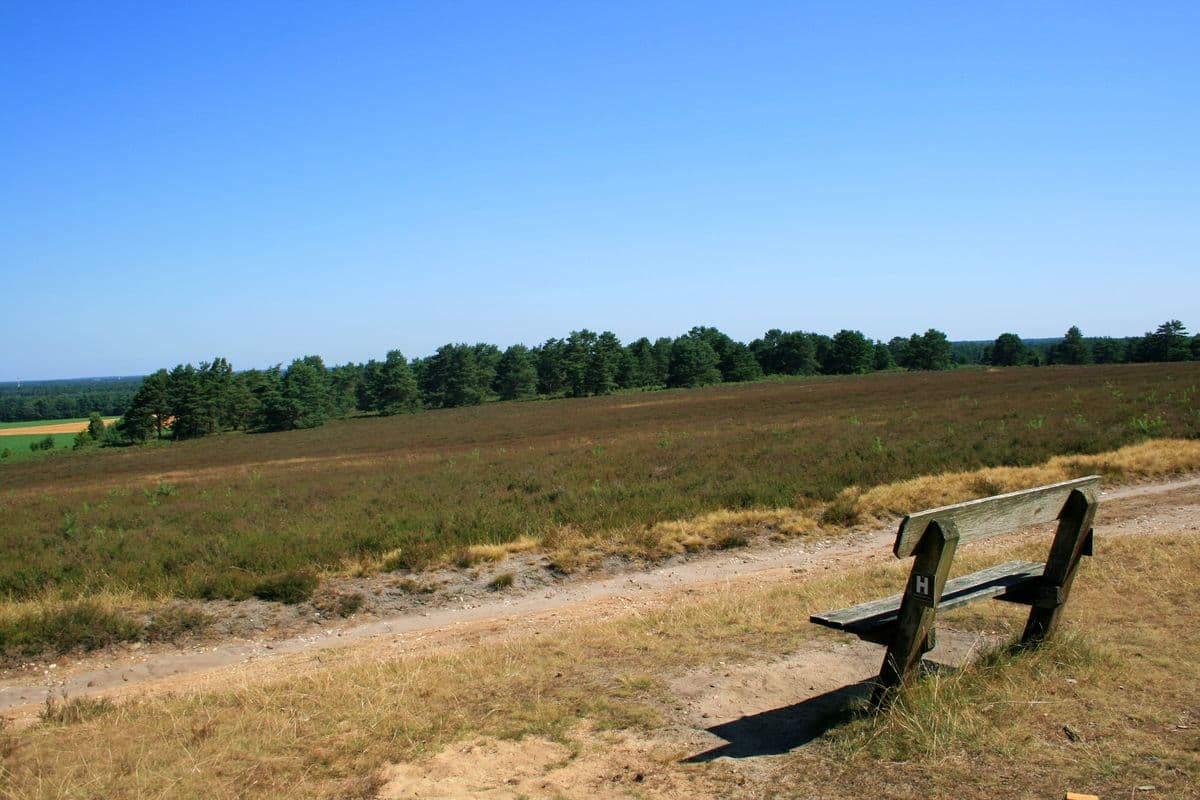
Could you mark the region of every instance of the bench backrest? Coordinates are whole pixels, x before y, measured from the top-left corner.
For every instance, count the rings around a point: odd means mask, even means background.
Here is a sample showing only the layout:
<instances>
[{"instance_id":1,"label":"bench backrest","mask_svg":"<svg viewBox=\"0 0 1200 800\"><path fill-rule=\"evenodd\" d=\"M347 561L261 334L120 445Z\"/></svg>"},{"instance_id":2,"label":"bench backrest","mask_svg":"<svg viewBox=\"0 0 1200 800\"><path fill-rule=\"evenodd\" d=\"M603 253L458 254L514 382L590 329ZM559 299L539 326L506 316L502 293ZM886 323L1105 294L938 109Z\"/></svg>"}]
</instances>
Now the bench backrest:
<instances>
[{"instance_id":1,"label":"bench backrest","mask_svg":"<svg viewBox=\"0 0 1200 800\"><path fill-rule=\"evenodd\" d=\"M912 555L929 525L935 521L942 525L953 524L958 530L958 544L986 538L1036 524L1051 522L1059 518L1068 498L1073 491L1079 490L1094 500L1099 486L1099 475L1086 477L1040 487L922 511L905 517L899 528L894 547L896 558L905 558Z\"/></svg>"}]
</instances>

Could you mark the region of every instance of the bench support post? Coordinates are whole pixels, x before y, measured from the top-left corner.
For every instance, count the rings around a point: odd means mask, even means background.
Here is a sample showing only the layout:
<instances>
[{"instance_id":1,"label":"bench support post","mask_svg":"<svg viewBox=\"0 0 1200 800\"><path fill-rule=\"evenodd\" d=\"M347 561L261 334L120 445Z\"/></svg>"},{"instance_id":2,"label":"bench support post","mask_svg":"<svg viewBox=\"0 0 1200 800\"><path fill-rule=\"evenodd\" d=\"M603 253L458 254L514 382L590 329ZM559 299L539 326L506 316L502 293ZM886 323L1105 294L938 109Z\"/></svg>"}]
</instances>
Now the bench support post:
<instances>
[{"instance_id":1,"label":"bench support post","mask_svg":"<svg viewBox=\"0 0 1200 800\"><path fill-rule=\"evenodd\" d=\"M1050 637L1054 632L1071 589L1082 555L1090 553L1092 542L1092 527L1098 502L1095 487L1072 490L1062 509L1057 529L1039 588L1043 596L1053 601L1033 604L1022 638L1022 645L1035 645Z\"/></svg>"},{"instance_id":2,"label":"bench support post","mask_svg":"<svg viewBox=\"0 0 1200 800\"><path fill-rule=\"evenodd\" d=\"M893 688L902 683L925 652L932 648L937 604L940 600L954 557L959 537L958 528L952 520L937 520L928 526L915 550L915 561L902 599L894 634L887 651L871 701L874 708L884 708L890 701Z\"/></svg>"}]
</instances>

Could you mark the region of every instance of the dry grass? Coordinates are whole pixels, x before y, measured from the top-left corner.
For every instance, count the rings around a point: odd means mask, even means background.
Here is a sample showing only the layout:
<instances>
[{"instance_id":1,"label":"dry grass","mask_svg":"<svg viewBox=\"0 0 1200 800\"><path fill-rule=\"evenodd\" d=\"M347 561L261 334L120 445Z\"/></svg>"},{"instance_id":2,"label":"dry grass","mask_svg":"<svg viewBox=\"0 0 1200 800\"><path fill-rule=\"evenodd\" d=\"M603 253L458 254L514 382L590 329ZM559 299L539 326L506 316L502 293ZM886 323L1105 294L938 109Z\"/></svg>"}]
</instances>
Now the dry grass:
<instances>
[{"instance_id":1,"label":"dry grass","mask_svg":"<svg viewBox=\"0 0 1200 800\"><path fill-rule=\"evenodd\" d=\"M39 721L48 725L72 725L105 715L113 711L116 707L109 698L71 697L64 695L60 698L48 696L38 717Z\"/></svg>"},{"instance_id":2,"label":"dry grass","mask_svg":"<svg viewBox=\"0 0 1200 800\"><path fill-rule=\"evenodd\" d=\"M581 721L596 730L627 728L655 738L672 712L667 680L704 665L767 661L793 651L802 638L834 635L801 622L807 614L893 588L903 564L858 571L802 586L725 589L648 613L432 656L383 660L362 651L302 677L208 694L122 705L68 725L41 725L8 736L1 789L9 797L358 797L377 788L382 765L421 758L467 736L569 738ZM902 695L891 715L850 720L807 747L767 763L764 786L741 786L747 775L731 767L708 775L730 781L721 795L759 795L767 790L793 797L1055 797L1070 789L1123 798L1137 785L1155 785L1158 797L1195 797L1200 775L1196 709L1200 707L1200 599L1194 589L1200 569L1200 542L1192 535L1107 539L1101 557L1091 560L1076 587L1063 639L1037 652L1000 653L974 667L921 682ZM666 761L661 768L682 778L705 766ZM987 613L991 605L971 607L959 623ZM1035 545L1022 545L1008 554L1028 555ZM1077 742L1064 735L1064 725L1079 734Z\"/></svg>"},{"instance_id":3,"label":"dry grass","mask_svg":"<svg viewBox=\"0 0 1200 800\"><path fill-rule=\"evenodd\" d=\"M677 554L743 546L765 537L777 541L813 534L835 535L850 527L868 524L885 524L906 513L1098 473L1104 477L1106 485L1185 474L1200 469L1200 440L1153 440L1097 455L1055 457L1045 464L1026 467L999 467L921 477L864 490L851 486L827 504L809 503L797 508L722 510L690 518L661 522L649 527L609 531L602 534L587 533L574 526L564 526L546 536L543 544L556 568L567 573L593 567L607 555L656 561Z\"/></svg>"},{"instance_id":4,"label":"dry grass","mask_svg":"<svg viewBox=\"0 0 1200 800\"><path fill-rule=\"evenodd\" d=\"M572 573L594 568L606 557L653 562L681 554L743 547L765 538L780 541L817 532L817 524L810 513L798 509L777 508L762 510L725 510L707 513L693 518L664 521L651 526L627 526L620 529L598 532L587 532L574 525L564 525L546 535L540 543L553 568L564 573Z\"/></svg>"},{"instance_id":5,"label":"dry grass","mask_svg":"<svg viewBox=\"0 0 1200 800\"><path fill-rule=\"evenodd\" d=\"M1067 789L1109 797L1141 796L1183 798L1200 797L1200 634L1194 624L1200 609L1195 587L1200 570L1200 542L1193 536L1181 535L1147 541L1133 537L1106 541L1102 556L1090 562L1074 592L1064 633L1047 646L1034 650L1005 647L960 670L930 676L904 690L890 714L861 717L833 731L819 747L789 755L785 771L814 770L838 789L825 797L888 796L902 787L920 786L932 797L1061 797ZM1023 557L1039 554L1028 545L1015 552Z\"/></svg>"},{"instance_id":6,"label":"dry grass","mask_svg":"<svg viewBox=\"0 0 1200 800\"><path fill-rule=\"evenodd\" d=\"M506 738L535 735L561 739L583 718L599 729L630 728L649 730L661 721L662 671L707 663L710 659L745 660L765 650L784 653L813 632L794 623L799 608L844 602L840 586L751 591L721 590L703 600L688 600L653 615L618 620L429 657L380 659L372 649L339 657L340 666L293 679L216 693L119 706L108 714L70 726L37 726L17 734L14 752L5 762L12 794L24 797L337 797L388 762L431 754L463 736L477 734Z\"/></svg>"},{"instance_id":7,"label":"dry grass","mask_svg":"<svg viewBox=\"0 0 1200 800\"><path fill-rule=\"evenodd\" d=\"M691 552L729 547L731 538L740 534L748 538L765 534L783 538L792 538L813 532L818 526L811 514L800 509L777 508L762 510L723 510L684 520L678 520L659 523L650 529L650 533L658 538L657 550L663 553Z\"/></svg>"},{"instance_id":8,"label":"dry grass","mask_svg":"<svg viewBox=\"0 0 1200 800\"><path fill-rule=\"evenodd\" d=\"M1108 484L1161 478L1200 470L1200 440L1150 440L1111 452L1092 455L1056 456L1044 464L1024 467L996 467L964 472L952 472L926 476L865 489L851 487L843 491L835 503L850 506L855 521L891 519L915 511L1066 480L1091 474L1101 474Z\"/></svg>"},{"instance_id":9,"label":"dry grass","mask_svg":"<svg viewBox=\"0 0 1200 800\"><path fill-rule=\"evenodd\" d=\"M467 567L486 562L498 562L507 559L511 554L529 551L536 549L541 546L541 539L529 536L521 536L516 539L507 542L470 545L464 549L457 560L459 566Z\"/></svg>"}]
</instances>

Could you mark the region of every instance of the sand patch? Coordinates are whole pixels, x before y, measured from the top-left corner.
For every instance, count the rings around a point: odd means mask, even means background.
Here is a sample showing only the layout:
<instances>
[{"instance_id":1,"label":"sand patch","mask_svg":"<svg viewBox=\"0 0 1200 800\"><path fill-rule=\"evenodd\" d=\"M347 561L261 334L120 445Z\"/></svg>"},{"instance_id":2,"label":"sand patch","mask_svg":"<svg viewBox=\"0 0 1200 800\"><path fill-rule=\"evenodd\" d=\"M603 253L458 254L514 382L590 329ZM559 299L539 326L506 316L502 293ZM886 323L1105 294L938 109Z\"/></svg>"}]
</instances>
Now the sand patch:
<instances>
[{"instance_id":1,"label":"sand patch","mask_svg":"<svg viewBox=\"0 0 1200 800\"><path fill-rule=\"evenodd\" d=\"M469 797L509 800L521 798L689 798L714 795L715 785L707 779L714 769L680 764L678 748L665 747L627 734L597 734L581 727L563 743L533 736L514 741L482 738L450 746L434 756L409 764L395 764L384 768L382 776L385 783L377 796L382 800L435 800Z\"/></svg>"}]
</instances>

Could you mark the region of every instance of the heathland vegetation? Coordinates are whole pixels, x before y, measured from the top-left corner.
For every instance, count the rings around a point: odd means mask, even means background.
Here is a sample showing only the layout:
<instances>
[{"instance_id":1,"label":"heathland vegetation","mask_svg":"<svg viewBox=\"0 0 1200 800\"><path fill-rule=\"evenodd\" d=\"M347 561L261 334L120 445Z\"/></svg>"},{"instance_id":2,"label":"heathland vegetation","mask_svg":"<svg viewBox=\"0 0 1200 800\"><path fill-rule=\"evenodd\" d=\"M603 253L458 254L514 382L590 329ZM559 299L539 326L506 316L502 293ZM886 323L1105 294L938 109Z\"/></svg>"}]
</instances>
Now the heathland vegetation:
<instances>
[{"instance_id":1,"label":"heathland vegetation","mask_svg":"<svg viewBox=\"0 0 1200 800\"><path fill-rule=\"evenodd\" d=\"M746 345L712 327L698 327L677 338L639 339L624 346L612 332L573 331L567 339L551 339L533 349L518 344L503 350L492 344L446 344L429 357L410 360L393 350L381 361L327 367L319 356L300 357L286 367L236 372L225 358L160 370L145 378L119 424L107 435L108 444L140 442L170 434L174 439L188 439L228 430L278 431L316 427L357 411L387 415L427 409L477 405L494 400L600 396L623 390L683 388L752 381L768 376L860 374L879 371L940 371L974 361L997 366L1169 361L1200 359L1200 336L1189 338L1182 323L1172 320L1140 338L1086 340L1074 325L1060 341L1029 346L1011 332L976 350L966 347L956 359L955 346L937 329L874 343L857 330L842 330L832 336L774 329Z\"/></svg>"},{"instance_id":2,"label":"heathland vegetation","mask_svg":"<svg viewBox=\"0 0 1200 800\"><path fill-rule=\"evenodd\" d=\"M310 427L357 412L388 414L479 404L491 401L604 395L615 391L691 387L780 376L850 374L892 370L939 370L976 365L1103 364L1200 359L1200 335L1189 337L1181 321L1171 320L1138 338L1087 338L1073 325L1061 340L1022 340L1015 334L1003 333L993 342L951 342L936 328L885 342L871 340L857 330L842 330L833 335L773 329L745 345L712 327L697 327L680 337L642 338L624 345L612 332L575 331L563 339L552 338L532 348L517 344L502 350L493 344L446 344L427 357L408 360L395 349L381 361L327 367L320 357L308 356L264 370L235 371L225 358L159 370L144 380L140 377L0 383L0 423L123 414L125 422L95 441L116 445L167 437L190 438L226 430L283 430Z\"/></svg>"},{"instance_id":3,"label":"heathland vegetation","mask_svg":"<svg viewBox=\"0 0 1200 800\"><path fill-rule=\"evenodd\" d=\"M598 552L653 558L688 549L726 546L746 540L740 531L689 529L674 522L729 510L758 513L757 523L778 535L854 523L866 514L904 511L872 500L871 487L949 471L1044 463L1056 456L1102 453L1150 439L1200 438L1200 363L892 373L852 378L820 377L539 403L503 403L394 417L360 417L291 433L209 437L165 447L105 449L83 458L47 459L0 471L0 595L10 601L79 599L114 589L144 597L241 598L252 596L295 599L310 595L322 574L422 569L432 564L472 561L472 547L533 540L547 551L556 569L575 570ZM1126 467L1115 461L1067 464L1065 471L1099 469L1119 478ZM1174 461L1131 474L1158 474L1194 466L1194 454ZM996 487L980 484L966 489L986 495Z\"/></svg>"}]
</instances>

